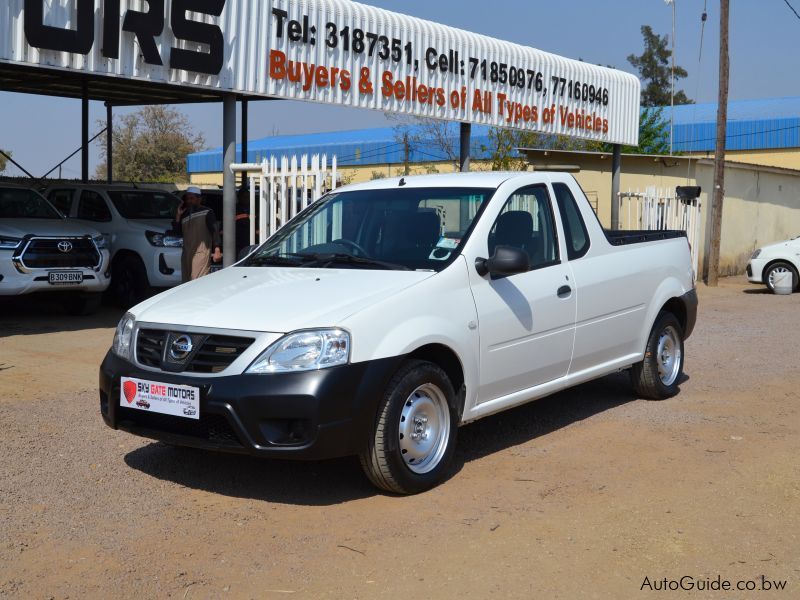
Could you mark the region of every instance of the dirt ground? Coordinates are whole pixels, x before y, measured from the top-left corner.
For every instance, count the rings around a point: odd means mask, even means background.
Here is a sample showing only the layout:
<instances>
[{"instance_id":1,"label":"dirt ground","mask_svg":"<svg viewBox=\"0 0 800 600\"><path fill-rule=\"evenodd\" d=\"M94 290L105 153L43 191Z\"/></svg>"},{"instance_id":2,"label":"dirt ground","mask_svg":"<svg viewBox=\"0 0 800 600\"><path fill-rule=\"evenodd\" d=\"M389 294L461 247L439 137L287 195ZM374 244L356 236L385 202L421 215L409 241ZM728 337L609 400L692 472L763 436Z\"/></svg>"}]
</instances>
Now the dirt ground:
<instances>
[{"instance_id":1,"label":"dirt ground","mask_svg":"<svg viewBox=\"0 0 800 600\"><path fill-rule=\"evenodd\" d=\"M701 307L697 330L687 344L686 379L677 398L662 402L639 401L630 394L626 374L615 375L461 428L454 475L438 489L411 498L379 494L367 483L354 459L314 463L265 461L170 447L106 428L100 417L96 373L120 314L107 308L89 319L65 318L50 306L16 305L0 314L0 596L27 598L460 598L631 598L655 596L662 579L753 581L757 591L668 594L718 598L800 597L800 352L800 294L779 298L732 278L716 289L700 288ZM784 591L761 591L763 580L788 582Z\"/></svg>"}]
</instances>

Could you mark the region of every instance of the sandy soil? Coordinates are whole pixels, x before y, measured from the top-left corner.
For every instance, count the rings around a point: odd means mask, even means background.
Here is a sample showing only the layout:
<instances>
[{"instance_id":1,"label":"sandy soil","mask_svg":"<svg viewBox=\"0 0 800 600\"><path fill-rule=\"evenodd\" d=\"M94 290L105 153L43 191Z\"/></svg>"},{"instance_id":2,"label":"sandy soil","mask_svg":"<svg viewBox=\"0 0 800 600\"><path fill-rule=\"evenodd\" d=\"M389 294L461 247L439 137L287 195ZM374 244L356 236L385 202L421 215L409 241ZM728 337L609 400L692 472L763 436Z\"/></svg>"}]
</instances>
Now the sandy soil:
<instances>
[{"instance_id":1,"label":"sandy soil","mask_svg":"<svg viewBox=\"0 0 800 600\"><path fill-rule=\"evenodd\" d=\"M787 580L786 590L692 594L702 598L800 597L800 367L800 296L774 297L735 278L714 289L701 289L701 314L695 334L687 343L686 379L677 398L658 403L634 399L622 373L461 428L454 476L439 488L415 497L392 497L376 492L363 477L355 460L303 463L263 461L165 446L108 429L100 418L96 388L97 368L111 340L119 314L108 309L89 319L66 318L47 305L14 305L0 314L0 596L27 598L397 598L633 598L660 595L642 584L682 578L740 581Z\"/></svg>"}]
</instances>

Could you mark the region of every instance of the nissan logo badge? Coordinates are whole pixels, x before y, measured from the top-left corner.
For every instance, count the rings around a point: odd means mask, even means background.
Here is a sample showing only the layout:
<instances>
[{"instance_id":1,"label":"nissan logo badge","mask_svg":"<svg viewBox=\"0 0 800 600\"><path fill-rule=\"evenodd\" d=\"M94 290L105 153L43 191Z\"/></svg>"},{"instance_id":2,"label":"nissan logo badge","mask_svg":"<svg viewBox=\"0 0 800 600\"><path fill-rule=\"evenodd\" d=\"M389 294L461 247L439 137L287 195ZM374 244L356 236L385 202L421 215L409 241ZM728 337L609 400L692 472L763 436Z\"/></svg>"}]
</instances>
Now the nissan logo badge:
<instances>
[{"instance_id":1,"label":"nissan logo badge","mask_svg":"<svg viewBox=\"0 0 800 600\"><path fill-rule=\"evenodd\" d=\"M67 253L71 252L73 248L73 244L70 242L65 240L58 243L57 247L59 251L63 253Z\"/></svg>"},{"instance_id":2,"label":"nissan logo badge","mask_svg":"<svg viewBox=\"0 0 800 600\"><path fill-rule=\"evenodd\" d=\"M171 358L178 361L181 361L187 358L193 349L193 344L191 338L187 335L181 335L172 342L169 352Z\"/></svg>"}]
</instances>

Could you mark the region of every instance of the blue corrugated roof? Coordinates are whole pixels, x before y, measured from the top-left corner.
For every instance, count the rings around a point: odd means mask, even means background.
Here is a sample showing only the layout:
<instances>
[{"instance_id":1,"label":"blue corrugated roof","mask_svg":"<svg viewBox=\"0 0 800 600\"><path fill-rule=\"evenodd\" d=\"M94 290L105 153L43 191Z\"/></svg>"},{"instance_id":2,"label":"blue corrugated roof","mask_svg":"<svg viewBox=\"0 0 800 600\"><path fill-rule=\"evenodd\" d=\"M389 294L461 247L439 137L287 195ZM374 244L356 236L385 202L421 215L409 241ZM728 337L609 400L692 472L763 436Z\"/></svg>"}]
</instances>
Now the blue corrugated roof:
<instances>
[{"instance_id":1,"label":"blue corrugated roof","mask_svg":"<svg viewBox=\"0 0 800 600\"><path fill-rule=\"evenodd\" d=\"M325 154L337 156L338 164L344 166L383 164L401 164L404 160L404 147L395 129L388 127L323 133L269 137L249 141L247 162L258 162L271 156ZM800 147L800 96L759 100L734 101L728 104L728 125L726 145L728 150L756 150ZM674 107L674 150L681 152L713 152L715 148L717 103L706 103ZM188 155L187 165L189 173L222 171L222 148L216 148ZM431 141L411 144L410 162L414 163L449 160L439 146ZM488 127L474 125L472 129L471 156L477 159L489 157ZM453 147L458 148L458 124L450 124ZM664 107L663 118L669 123L670 107ZM241 162L241 146L237 145L237 162ZM412 133L419 133L425 129L410 127Z\"/></svg>"},{"instance_id":2,"label":"blue corrugated roof","mask_svg":"<svg viewBox=\"0 0 800 600\"><path fill-rule=\"evenodd\" d=\"M800 97L789 97L758 100L749 100L729 102L726 146L727 150L756 150L800 147ZM714 152L715 148L716 133L717 103L706 103L702 104L676 106L674 110L674 150L683 152L698 151ZM670 117L670 107L664 107L663 118L668 122Z\"/></svg>"},{"instance_id":3,"label":"blue corrugated roof","mask_svg":"<svg viewBox=\"0 0 800 600\"><path fill-rule=\"evenodd\" d=\"M340 166L383 164L401 164L404 160L404 143L398 139L398 131L392 127L311 134L269 137L249 141L247 162L260 162L263 158L308 154L327 154L330 158L335 155ZM218 172L222 170L222 147L188 155L187 165L189 173L206 172ZM450 160L434 142L422 140L422 143L411 143L410 161L413 163ZM488 154L485 148L489 146L488 126L472 126L471 157L484 159ZM458 124L451 124L451 136L456 152L459 144ZM411 135L419 134L424 136L424 129L415 126L409 128ZM241 162L241 145L236 146L236 161Z\"/></svg>"}]
</instances>

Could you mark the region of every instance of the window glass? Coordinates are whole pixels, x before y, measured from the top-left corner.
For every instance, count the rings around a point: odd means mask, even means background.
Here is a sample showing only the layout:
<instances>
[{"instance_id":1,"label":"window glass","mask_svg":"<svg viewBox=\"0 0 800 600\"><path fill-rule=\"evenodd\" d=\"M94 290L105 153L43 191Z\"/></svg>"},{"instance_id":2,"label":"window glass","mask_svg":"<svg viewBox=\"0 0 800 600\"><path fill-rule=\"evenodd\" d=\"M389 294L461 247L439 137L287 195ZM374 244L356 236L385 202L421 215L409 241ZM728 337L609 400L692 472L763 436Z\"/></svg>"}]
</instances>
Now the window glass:
<instances>
[{"instance_id":1,"label":"window glass","mask_svg":"<svg viewBox=\"0 0 800 600\"><path fill-rule=\"evenodd\" d=\"M65 216L69 216L74 192L71 190L54 190L49 193L48 200Z\"/></svg>"},{"instance_id":2,"label":"window glass","mask_svg":"<svg viewBox=\"0 0 800 600\"><path fill-rule=\"evenodd\" d=\"M584 256L588 251L590 244L589 235L576 201L568 186L562 183L555 183L553 186L563 224L569 261Z\"/></svg>"},{"instance_id":3,"label":"window glass","mask_svg":"<svg viewBox=\"0 0 800 600\"><path fill-rule=\"evenodd\" d=\"M182 202L179 198L171 193L140 190L113 190L108 192L110 199L121 216L126 219L174 219L178 205Z\"/></svg>"},{"instance_id":4,"label":"window glass","mask_svg":"<svg viewBox=\"0 0 800 600\"><path fill-rule=\"evenodd\" d=\"M460 251L483 206L494 193L494 189L450 188L407 188L384 189L331 193L291 221L250 258L249 265L274 264L269 257L282 256L315 265L320 263L307 261L313 255L342 254L389 263L411 269L441 270L453 261ZM350 268L365 267L351 261ZM370 268L381 267L374 261Z\"/></svg>"},{"instance_id":5,"label":"window glass","mask_svg":"<svg viewBox=\"0 0 800 600\"><path fill-rule=\"evenodd\" d=\"M102 196L95 192L90 190L82 190L78 208L77 218L87 220L98 222L104 222L111 221L112 217L109 209L105 201Z\"/></svg>"},{"instance_id":6,"label":"window glass","mask_svg":"<svg viewBox=\"0 0 800 600\"><path fill-rule=\"evenodd\" d=\"M524 188L514 193L505 204L490 233L488 242L490 255L494 254L495 248L499 245L515 247L526 251L530 260L531 268L534 269L557 263L559 259L558 247L553 215L548 193L544 186L538 185Z\"/></svg>"},{"instance_id":7,"label":"window glass","mask_svg":"<svg viewBox=\"0 0 800 600\"><path fill-rule=\"evenodd\" d=\"M22 188L0 188L0 218L7 219L19 218L32 219L61 219L61 215L46 199L34 190Z\"/></svg>"}]
</instances>

